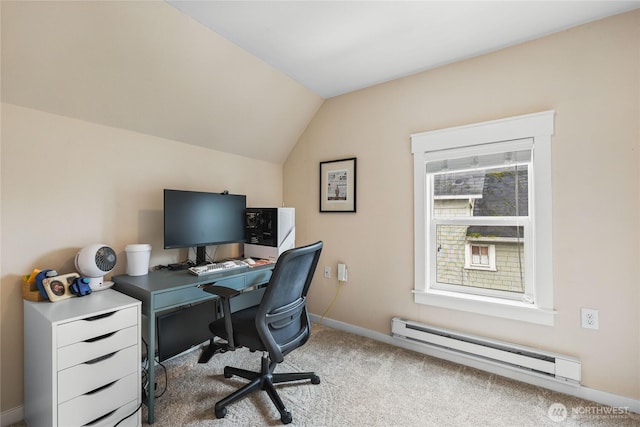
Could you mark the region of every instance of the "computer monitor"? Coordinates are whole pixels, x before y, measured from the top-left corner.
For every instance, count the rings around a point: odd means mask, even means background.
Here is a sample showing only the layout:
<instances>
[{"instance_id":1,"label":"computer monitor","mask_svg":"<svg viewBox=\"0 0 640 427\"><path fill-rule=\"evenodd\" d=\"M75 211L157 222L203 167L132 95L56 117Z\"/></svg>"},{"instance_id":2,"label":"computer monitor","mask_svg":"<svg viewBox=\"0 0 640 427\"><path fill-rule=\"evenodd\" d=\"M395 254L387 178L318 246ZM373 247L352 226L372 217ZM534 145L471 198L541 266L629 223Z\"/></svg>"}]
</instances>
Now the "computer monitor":
<instances>
[{"instance_id":1,"label":"computer monitor","mask_svg":"<svg viewBox=\"0 0 640 427\"><path fill-rule=\"evenodd\" d=\"M203 264L206 260L206 246L234 243L241 243L245 241L245 224L246 196L223 193L215 193L164 189L164 248L169 249L191 247L196 247L196 264Z\"/></svg>"},{"instance_id":2,"label":"computer monitor","mask_svg":"<svg viewBox=\"0 0 640 427\"><path fill-rule=\"evenodd\" d=\"M207 325L217 319L216 312L217 308L215 300L208 300L208 301L179 309L168 313L164 313L157 316L157 343L158 359L161 362L181 353L214 337Z\"/></svg>"}]
</instances>

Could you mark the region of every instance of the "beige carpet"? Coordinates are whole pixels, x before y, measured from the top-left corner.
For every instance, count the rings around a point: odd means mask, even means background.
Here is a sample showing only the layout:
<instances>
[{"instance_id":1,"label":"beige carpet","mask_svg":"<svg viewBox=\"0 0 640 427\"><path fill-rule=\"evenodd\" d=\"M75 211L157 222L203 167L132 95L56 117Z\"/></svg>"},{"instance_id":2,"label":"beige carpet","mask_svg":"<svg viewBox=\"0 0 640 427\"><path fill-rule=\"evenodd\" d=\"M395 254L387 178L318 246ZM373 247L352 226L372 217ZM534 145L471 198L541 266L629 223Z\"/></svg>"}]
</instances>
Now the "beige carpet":
<instances>
[{"instance_id":1,"label":"beige carpet","mask_svg":"<svg viewBox=\"0 0 640 427\"><path fill-rule=\"evenodd\" d=\"M617 414L611 414L611 408L413 352L323 326L314 325L311 339L306 345L290 354L276 372L314 370L321 378L321 385L303 384L278 386L279 392L293 417L291 426L336 427L365 426L369 427L416 426L519 426L640 426L640 415L614 408ZM213 407L217 400L226 396L244 383L240 378L225 379L222 373L226 364L253 370L259 367L260 354L243 350L215 355L208 364L198 364L199 351L192 351L165 363L168 373L168 383L165 391L156 401L156 419L153 427L197 426L225 427L281 426L279 414L263 391L229 406L227 416L220 420L215 418ZM158 393L163 392L165 375L158 367ZM147 411L143 405L143 423L146 427ZM10 427L24 427L26 423L20 422Z\"/></svg>"},{"instance_id":2,"label":"beige carpet","mask_svg":"<svg viewBox=\"0 0 640 427\"><path fill-rule=\"evenodd\" d=\"M326 327L314 325L311 339L305 346L291 353L277 371L314 370L321 378L321 385L306 383L279 386L279 392L293 417L292 426L589 426L640 426L640 415L625 412L607 416L600 405L427 356ZM259 367L260 354L242 350L214 356L208 364L197 364L198 351L191 352L165 363L168 371L168 385L163 395L156 400L156 427L193 426L281 426L279 414L263 391L229 406L227 417L217 421L213 409L215 402L245 383L239 378L224 379L223 367L228 364L253 370ZM549 417L549 408L555 404L563 404L568 416L564 419ZM163 390L164 376L158 367L158 394ZM146 408L142 419L146 424Z\"/></svg>"}]
</instances>

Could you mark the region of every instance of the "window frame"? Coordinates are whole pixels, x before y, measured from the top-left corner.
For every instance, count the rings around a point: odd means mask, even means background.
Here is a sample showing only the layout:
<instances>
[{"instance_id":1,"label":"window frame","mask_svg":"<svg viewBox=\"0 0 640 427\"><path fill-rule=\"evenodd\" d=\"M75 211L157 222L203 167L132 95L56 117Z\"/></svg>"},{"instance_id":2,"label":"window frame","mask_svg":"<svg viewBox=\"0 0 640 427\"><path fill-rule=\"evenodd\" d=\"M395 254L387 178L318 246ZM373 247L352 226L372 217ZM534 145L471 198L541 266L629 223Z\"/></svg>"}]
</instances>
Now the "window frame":
<instances>
[{"instance_id":1,"label":"window frame","mask_svg":"<svg viewBox=\"0 0 640 427\"><path fill-rule=\"evenodd\" d=\"M554 126L555 110L420 133L411 135L411 148L414 159L414 299L417 303L546 325L553 325L556 313L553 307L552 223L551 144ZM524 301L510 300L488 295L476 295L431 288L429 284L428 233L431 233L426 214L429 204L426 162L434 152L468 148L471 153L479 146L518 140L532 139L532 163L533 179L530 183L530 224L533 248L531 256L532 294Z\"/></svg>"}]
</instances>

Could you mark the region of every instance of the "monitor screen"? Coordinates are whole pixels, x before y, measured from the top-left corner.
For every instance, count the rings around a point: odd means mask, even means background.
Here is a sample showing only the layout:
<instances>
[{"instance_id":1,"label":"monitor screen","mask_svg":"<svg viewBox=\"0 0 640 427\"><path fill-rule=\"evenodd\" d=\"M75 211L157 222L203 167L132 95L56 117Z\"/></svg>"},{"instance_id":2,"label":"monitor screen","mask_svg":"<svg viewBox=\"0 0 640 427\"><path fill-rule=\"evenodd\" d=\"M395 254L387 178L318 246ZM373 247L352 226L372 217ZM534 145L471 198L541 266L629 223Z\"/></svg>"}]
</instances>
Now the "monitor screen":
<instances>
[{"instance_id":1,"label":"monitor screen","mask_svg":"<svg viewBox=\"0 0 640 427\"><path fill-rule=\"evenodd\" d=\"M195 305L157 316L157 348L159 361L161 362L185 351L192 347L202 343L213 338L213 334L209 330L208 325L216 319L216 315L217 305L215 300L210 300Z\"/></svg>"},{"instance_id":2,"label":"monitor screen","mask_svg":"<svg viewBox=\"0 0 640 427\"><path fill-rule=\"evenodd\" d=\"M195 247L203 251L206 246L241 242L245 242L245 223L246 195L239 195L164 189L164 249Z\"/></svg>"}]
</instances>

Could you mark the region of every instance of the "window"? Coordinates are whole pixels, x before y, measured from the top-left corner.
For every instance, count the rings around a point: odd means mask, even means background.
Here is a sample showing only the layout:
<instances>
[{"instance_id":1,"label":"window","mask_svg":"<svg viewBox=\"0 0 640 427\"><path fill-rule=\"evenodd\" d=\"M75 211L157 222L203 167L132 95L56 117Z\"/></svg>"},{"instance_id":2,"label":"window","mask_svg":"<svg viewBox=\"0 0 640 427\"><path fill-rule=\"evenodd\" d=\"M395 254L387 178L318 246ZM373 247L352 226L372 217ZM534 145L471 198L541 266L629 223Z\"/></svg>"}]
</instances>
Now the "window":
<instances>
[{"instance_id":1,"label":"window","mask_svg":"<svg viewBox=\"0 0 640 427\"><path fill-rule=\"evenodd\" d=\"M549 325L554 324L551 243L551 188L550 149L554 115L553 111L412 135L412 150L414 157L415 263L415 302Z\"/></svg>"},{"instance_id":2,"label":"window","mask_svg":"<svg viewBox=\"0 0 640 427\"><path fill-rule=\"evenodd\" d=\"M490 267L489 260L489 246L473 245L467 245L471 250L471 267L479 267L488 268Z\"/></svg>"},{"instance_id":3,"label":"window","mask_svg":"<svg viewBox=\"0 0 640 427\"><path fill-rule=\"evenodd\" d=\"M465 243L465 269L474 269L481 270L496 271L495 252L495 245L482 245L469 243Z\"/></svg>"}]
</instances>

